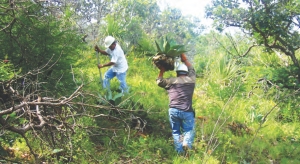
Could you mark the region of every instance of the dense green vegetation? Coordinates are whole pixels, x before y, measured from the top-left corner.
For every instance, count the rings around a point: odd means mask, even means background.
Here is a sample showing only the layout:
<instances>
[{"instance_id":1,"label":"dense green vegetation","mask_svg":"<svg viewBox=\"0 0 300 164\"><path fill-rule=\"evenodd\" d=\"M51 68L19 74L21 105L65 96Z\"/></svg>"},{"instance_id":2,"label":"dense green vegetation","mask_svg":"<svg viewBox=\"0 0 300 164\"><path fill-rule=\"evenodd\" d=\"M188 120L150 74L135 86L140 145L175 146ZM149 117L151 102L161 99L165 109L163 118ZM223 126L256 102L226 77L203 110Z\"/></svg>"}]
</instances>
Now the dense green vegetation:
<instances>
[{"instance_id":1,"label":"dense green vegetation","mask_svg":"<svg viewBox=\"0 0 300 164\"><path fill-rule=\"evenodd\" d=\"M20 2L0 0L1 19L0 24L0 97L0 163L177 163L300 163L300 144L299 69L299 1L293 1L222 1L214 0L207 8L207 16L215 20L216 31L212 29L205 33L200 19L189 16L183 16L180 10L171 8L161 11L155 0L58 1L52 2L25 1ZM197 80L193 104L196 111L196 134L194 147L187 156L177 155L174 150L168 119L168 97L166 92L157 86L155 81L159 71L152 63L152 58L156 51L155 40L167 36L188 49L186 53L196 69ZM126 53L129 66L127 81L131 92L123 96L117 92L119 82L114 78L111 83L112 92L106 92L99 83L99 71L96 66L97 60L93 47L96 43L101 47L107 34L116 37ZM230 26L237 27L243 31L232 33L221 31ZM165 77L175 76L174 71L167 71ZM99 60L104 63L110 60L102 55Z\"/></svg>"}]
</instances>

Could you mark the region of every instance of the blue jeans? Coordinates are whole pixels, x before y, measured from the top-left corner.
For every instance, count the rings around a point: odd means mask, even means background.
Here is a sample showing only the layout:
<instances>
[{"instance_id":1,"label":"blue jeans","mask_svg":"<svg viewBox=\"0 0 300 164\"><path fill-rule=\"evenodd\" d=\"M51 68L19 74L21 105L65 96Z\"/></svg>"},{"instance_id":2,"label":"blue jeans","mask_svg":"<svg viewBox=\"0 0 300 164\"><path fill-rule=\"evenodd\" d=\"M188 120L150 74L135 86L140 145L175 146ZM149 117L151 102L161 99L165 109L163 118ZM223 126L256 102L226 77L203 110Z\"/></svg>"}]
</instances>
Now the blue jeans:
<instances>
[{"instance_id":1,"label":"blue jeans","mask_svg":"<svg viewBox=\"0 0 300 164\"><path fill-rule=\"evenodd\" d=\"M184 145L188 146L188 148L192 149L192 144L194 140L195 131L194 130L195 127L194 112L187 112L179 110L175 108L170 108L169 111L169 118L171 126L173 139L174 139L175 148L178 154L179 153L184 153L183 146ZM182 130L183 140L184 141L180 141L181 130Z\"/></svg>"},{"instance_id":2,"label":"blue jeans","mask_svg":"<svg viewBox=\"0 0 300 164\"><path fill-rule=\"evenodd\" d=\"M114 69L110 68L106 71L105 76L103 82L103 88L109 89L110 91L110 80L116 76L120 83L120 88L122 91L122 93L128 93L128 89L126 81L126 72L128 71L126 71L122 73L117 72L113 72L113 70Z\"/></svg>"}]
</instances>

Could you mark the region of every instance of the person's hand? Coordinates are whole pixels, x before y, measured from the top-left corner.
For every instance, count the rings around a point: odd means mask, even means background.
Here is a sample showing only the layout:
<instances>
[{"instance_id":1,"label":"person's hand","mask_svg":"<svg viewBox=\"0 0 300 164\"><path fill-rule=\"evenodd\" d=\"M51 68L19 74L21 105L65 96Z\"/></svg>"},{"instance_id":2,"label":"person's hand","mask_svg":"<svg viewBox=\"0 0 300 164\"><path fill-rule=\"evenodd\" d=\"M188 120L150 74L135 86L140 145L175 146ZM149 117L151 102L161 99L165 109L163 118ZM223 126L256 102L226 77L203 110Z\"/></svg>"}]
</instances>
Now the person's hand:
<instances>
[{"instance_id":1,"label":"person's hand","mask_svg":"<svg viewBox=\"0 0 300 164\"><path fill-rule=\"evenodd\" d=\"M181 54L181 61L184 62L188 59L187 58L185 54Z\"/></svg>"},{"instance_id":2,"label":"person's hand","mask_svg":"<svg viewBox=\"0 0 300 164\"><path fill-rule=\"evenodd\" d=\"M96 44L94 48L96 50L94 51L100 52L100 49Z\"/></svg>"},{"instance_id":3,"label":"person's hand","mask_svg":"<svg viewBox=\"0 0 300 164\"><path fill-rule=\"evenodd\" d=\"M97 65L99 69L104 67L102 66L104 65L99 64Z\"/></svg>"}]
</instances>

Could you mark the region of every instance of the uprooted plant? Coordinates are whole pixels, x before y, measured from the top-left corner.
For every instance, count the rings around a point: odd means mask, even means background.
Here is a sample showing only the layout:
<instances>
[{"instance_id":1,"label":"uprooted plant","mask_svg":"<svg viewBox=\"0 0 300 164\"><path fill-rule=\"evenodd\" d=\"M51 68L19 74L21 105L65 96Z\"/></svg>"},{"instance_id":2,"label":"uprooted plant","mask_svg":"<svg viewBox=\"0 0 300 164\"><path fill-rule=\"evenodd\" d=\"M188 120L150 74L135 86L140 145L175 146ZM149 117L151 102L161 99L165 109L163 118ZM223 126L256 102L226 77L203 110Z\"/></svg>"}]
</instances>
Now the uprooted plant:
<instances>
[{"instance_id":1,"label":"uprooted plant","mask_svg":"<svg viewBox=\"0 0 300 164\"><path fill-rule=\"evenodd\" d=\"M155 41L157 50L157 53L152 57L152 61L155 66L160 67L164 67L166 71L169 71L174 70L175 66L175 60L183 53L187 52L185 49L184 45L180 45L175 42L175 41L170 39L170 41L167 37L165 38L162 37L158 40L160 41Z\"/></svg>"}]
</instances>

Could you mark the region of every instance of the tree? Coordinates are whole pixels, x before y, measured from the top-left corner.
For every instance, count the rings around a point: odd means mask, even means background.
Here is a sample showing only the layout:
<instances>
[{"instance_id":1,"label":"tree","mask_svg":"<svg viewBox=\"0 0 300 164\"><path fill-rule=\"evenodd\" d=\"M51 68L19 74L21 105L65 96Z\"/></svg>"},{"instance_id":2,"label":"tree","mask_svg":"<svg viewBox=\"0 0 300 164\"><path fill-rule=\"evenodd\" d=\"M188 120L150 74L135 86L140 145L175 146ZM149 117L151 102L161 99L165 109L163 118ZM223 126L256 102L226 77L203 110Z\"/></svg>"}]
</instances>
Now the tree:
<instances>
[{"instance_id":1,"label":"tree","mask_svg":"<svg viewBox=\"0 0 300 164\"><path fill-rule=\"evenodd\" d=\"M105 29L102 28L101 31L107 35L112 35L125 44L122 48L126 51L135 47L136 47L143 38L144 37L151 37L152 35L157 29L155 29L159 20L159 14L160 10L158 5L157 5L156 1L152 0L148 0L144 1L140 0L136 1L137 0L120 0L115 3L111 9L111 14L106 16L105 21L107 24L103 26Z\"/></svg>"},{"instance_id":2,"label":"tree","mask_svg":"<svg viewBox=\"0 0 300 164\"><path fill-rule=\"evenodd\" d=\"M263 46L268 50L276 49L282 52L286 55L289 56L297 70L296 76L300 81L300 66L295 52L300 48L300 36L299 32L300 24L300 5L299 1L289 0L245 0L241 1L237 0L213 0L211 6L206 7L206 16L216 21L214 24L217 29L221 31L226 27L239 27L242 31L256 39L256 45Z\"/></svg>"},{"instance_id":3,"label":"tree","mask_svg":"<svg viewBox=\"0 0 300 164\"><path fill-rule=\"evenodd\" d=\"M45 4L38 4L31 1L21 2L13 1L9 2L2 0L0 11L2 15L0 23L0 36L2 43L0 46L0 58L2 59L7 58L16 70L20 70L23 75L31 70L39 68L45 72L36 76L28 76L25 78L30 78L29 81L36 80L47 81L47 83L40 84L39 86L48 88L50 90L55 88L60 91L69 87L73 89L71 83L63 79L71 79L70 69L76 59L80 57L80 48L85 49L80 35L77 34L76 27L70 18L70 10L66 9L65 13L57 13L53 6L48 6ZM27 84L27 79L20 79L19 83L22 83L25 88ZM60 82L56 80L60 78Z\"/></svg>"}]
</instances>

